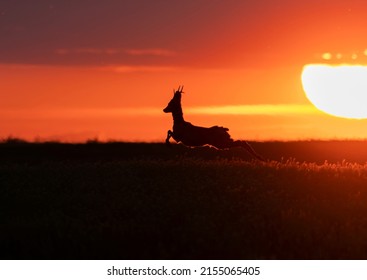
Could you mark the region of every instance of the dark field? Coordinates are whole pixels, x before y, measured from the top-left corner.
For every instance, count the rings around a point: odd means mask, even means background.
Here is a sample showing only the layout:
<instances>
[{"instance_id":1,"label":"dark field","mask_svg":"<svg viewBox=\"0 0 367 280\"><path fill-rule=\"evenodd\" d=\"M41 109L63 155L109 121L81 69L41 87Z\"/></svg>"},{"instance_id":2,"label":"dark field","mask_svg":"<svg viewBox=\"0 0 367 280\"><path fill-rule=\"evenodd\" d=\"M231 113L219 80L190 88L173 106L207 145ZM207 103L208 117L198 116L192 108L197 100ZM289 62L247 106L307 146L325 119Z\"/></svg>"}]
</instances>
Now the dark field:
<instances>
[{"instance_id":1,"label":"dark field","mask_svg":"<svg viewBox=\"0 0 367 280\"><path fill-rule=\"evenodd\" d=\"M276 142L252 143L253 147L270 161L264 163L251 160L244 150L238 149L220 151L206 147L193 150L177 144L169 148L161 144L115 143L65 144L49 143L37 144L15 143L0 144L0 225L1 259L367 259L367 141L342 141Z\"/></svg>"}]
</instances>

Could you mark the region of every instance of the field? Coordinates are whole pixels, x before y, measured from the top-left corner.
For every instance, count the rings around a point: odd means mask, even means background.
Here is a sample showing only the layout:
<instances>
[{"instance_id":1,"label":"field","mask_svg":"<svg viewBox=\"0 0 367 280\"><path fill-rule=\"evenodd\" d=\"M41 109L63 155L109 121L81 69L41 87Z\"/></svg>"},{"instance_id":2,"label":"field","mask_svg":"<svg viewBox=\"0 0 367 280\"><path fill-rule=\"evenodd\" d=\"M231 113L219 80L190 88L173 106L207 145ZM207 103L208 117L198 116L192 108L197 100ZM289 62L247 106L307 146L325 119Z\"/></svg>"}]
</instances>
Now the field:
<instances>
[{"instance_id":1,"label":"field","mask_svg":"<svg viewBox=\"0 0 367 280\"><path fill-rule=\"evenodd\" d=\"M252 143L253 147L266 158L267 162L254 161L241 149L221 151L206 147L193 149L178 145L167 146L156 143L90 143L86 144L28 143L9 141L0 145L0 225L1 259L367 259L367 141L320 141Z\"/></svg>"}]
</instances>

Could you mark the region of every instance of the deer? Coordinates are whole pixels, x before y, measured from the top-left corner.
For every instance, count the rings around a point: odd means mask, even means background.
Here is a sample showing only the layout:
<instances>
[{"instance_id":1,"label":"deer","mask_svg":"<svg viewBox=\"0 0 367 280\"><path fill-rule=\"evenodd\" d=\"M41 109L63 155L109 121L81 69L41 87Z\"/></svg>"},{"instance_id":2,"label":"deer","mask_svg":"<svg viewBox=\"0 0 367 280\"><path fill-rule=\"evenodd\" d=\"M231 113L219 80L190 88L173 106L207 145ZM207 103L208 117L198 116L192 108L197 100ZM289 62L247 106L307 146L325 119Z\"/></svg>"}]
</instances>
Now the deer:
<instances>
[{"instance_id":1,"label":"deer","mask_svg":"<svg viewBox=\"0 0 367 280\"><path fill-rule=\"evenodd\" d=\"M228 132L228 128L220 126L204 127L196 126L184 120L182 107L181 104L181 99L183 91L183 86L179 86L177 90L173 90L174 96L163 110L164 113L172 113L173 121L173 130L168 130L165 143L170 146L170 138L172 137L177 143L181 143L190 147L196 147L208 145L218 149L227 149L235 147L242 147L252 156L256 159L262 161L266 160L254 150L247 141L239 140L233 140Z\"/></svg>"}]
</instances>

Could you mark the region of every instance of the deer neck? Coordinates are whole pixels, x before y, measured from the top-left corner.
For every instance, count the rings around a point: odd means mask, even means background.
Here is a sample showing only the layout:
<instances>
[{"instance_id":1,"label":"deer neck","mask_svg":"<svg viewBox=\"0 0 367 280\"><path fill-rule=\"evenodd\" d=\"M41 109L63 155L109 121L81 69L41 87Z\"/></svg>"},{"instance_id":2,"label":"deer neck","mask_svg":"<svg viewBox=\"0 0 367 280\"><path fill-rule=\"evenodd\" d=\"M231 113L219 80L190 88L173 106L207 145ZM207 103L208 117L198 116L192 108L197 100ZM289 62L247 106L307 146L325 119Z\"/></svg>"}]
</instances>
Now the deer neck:
<instances>
[{"instance_id":1,"label":"deer neck","mask_svg":"<svg viewBox=\"0 0 367 280\"><path fill-rule=\"evenodd\" d=\"M185 122L183 116L182 108L181 107L176 110L172 112L172 113L174 124L179 124Z\"/></svg>"}]
</instances>

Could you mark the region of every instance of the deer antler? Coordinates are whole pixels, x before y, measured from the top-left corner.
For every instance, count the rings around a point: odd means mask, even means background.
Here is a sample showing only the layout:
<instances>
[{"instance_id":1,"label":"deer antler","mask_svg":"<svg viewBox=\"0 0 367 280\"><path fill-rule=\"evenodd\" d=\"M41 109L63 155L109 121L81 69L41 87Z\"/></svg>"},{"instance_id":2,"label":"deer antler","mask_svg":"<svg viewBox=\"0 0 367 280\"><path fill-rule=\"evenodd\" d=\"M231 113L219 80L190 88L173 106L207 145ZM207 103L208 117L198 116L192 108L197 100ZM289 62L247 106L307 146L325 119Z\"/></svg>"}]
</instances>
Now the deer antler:
<instances>
[{"instance_id":1,"label":"deer antler","mask_svg":"<svg viewBox=\"0 0 367 280\"><path fill-rule=\"evenodd\" d=\"M179 94L183 93L183 86L179 86L177 90L173 89L174 94L179 93L181 93Z\"/></svg>"}]
</instances>

